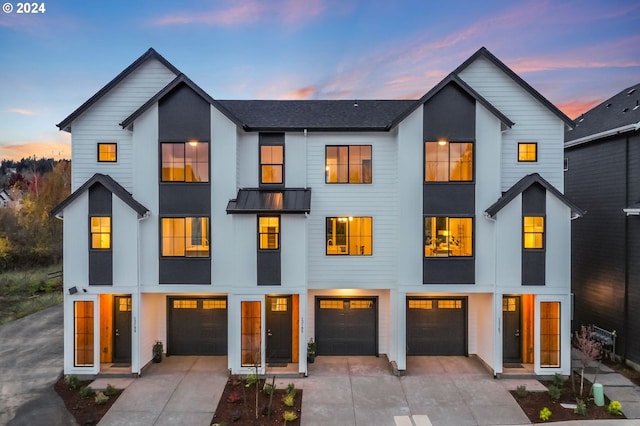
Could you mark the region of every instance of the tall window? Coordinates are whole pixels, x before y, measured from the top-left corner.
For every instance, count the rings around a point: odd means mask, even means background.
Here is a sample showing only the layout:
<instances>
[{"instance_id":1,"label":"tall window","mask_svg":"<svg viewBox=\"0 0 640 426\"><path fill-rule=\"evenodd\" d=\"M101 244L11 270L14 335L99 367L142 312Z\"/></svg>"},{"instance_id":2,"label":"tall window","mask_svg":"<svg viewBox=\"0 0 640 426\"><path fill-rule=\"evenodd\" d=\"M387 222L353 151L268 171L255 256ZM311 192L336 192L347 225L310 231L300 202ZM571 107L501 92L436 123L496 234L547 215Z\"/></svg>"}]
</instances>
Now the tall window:
<instances>
[{"instance_id":1,"label":"tall window","mask_svg":"<svg viewBox=\"0 0 640 426\"><path fill-rule=\"evenodd\" d=\"M107 250L111 248L111 217L106 216L93 216L90 220L91 249L96 249Z\"/></svg>"},{"instance_id":2,"label":"tall window","mask_svg":"<svg viewBox=\"0 0 640 426\"><path fill-rule=\"evenodd\" d=\"M161 178L163 182L209 182L209 144L206 142L190 141L185 143L161 143L162 159L162 169Z\"/></svg>"},{"instance_id":3,"label":"tall window","mask_svg":"<svg viewBox=\"0 0 640 426\"><path fill-rule=\"evenodd\" d=\"M284 145L260 145L260 184L284 184Z\"/></svg>"},{"instance_id":4,"label":"tall window","mask_svg":"<svg viewBox=\"0 0 640 426\"><path fill-rule=\"evenodd\" d=\"M468 257L473 255L473 218L436 217L428 216L425 217L424 228L425 237L424 250L426 257Z\"/></svg>"},{"instance_id":5,"label":"tall window","mask_svg":"<svg viewBox=\"0 0 640 426\"><path fill-rule=\"evenodd\" d=\"M533 143L527 142L528 143L520 142L518 145L518 162L537 162L537 143Z\"/></svg>"},{"instance_id":6,"label":"tall window","mask_svg":"<svg viewBox=\"0 0 640 426\"><path fill-rule=\"evenodd\" d=\"M540 302L540 363L541 367L560 367L560 302Z\"/></svg>"},{"instance_id":7,"label":"tall window","mask_svg":"<svg viewBox=\"0 0 640 426\"><path fill-rule=\"evenodd\" d=\"M523 249L544 249L544 216L523 216Z\"/></svg>"},{"instance_id":8,"label":"tall window","mask_svg":"<svg viewBox=\"0 0 640 426\"><path fill-rule=\"evenodd\" d=\"M276 217L258 217L259 239L259 248L262 250L275 250L279 249L279 226L280 218L276 216Z\"/></svg>"},{"instance_id":9,"label":"tall window","mask_svg":"<svg viewBox=\"0 0 640 426\"><path fill-rule=\"evenodd\" d=\"M372 147L369 145L345 145L343 146L326 146L325 167L325 183L372 183Z\"/></svg>"},{"instance_id":10,"label":"tall window","mask_svg":"<svg viewBox=\"0 0 640 426\"><path fill-rule=\"evenodd\" d=\"M261 302L257 301L243 301L241 304L241 366L253 366L261 364Z\"/></svg>"},{"instance_id":11,"label":"tall window","mask_svg":"<svg viewBox=\"0 0 640 426\"><path fill-rule=\"evenodd\" d=\"M206 217L186 217L182 218L162 218L162 256L169 257L205 257L209 256L209 219Z\"/></svg>"},{"instance_id":12,"label":"tall window","mask_svg":"<svg viewBox=\"0 0 640 426\"><path fill-rule=\"evenodd\" d=\"M98 143L97 147L98 149L98 162L117 162L117 143Z\"/></svg>"},{"instance_id":13,"label":"tall window","mask_svg":"<svg viewBox=\"0 0 640 426\"><path fill-rule=\"evenodd\" d=\"M367 256L372 254L372 217L328 217L326 220L326 255L344 255Z\"/></svg>"},{"instance_id":14,"label":"tall window","mask_svg":"<svg viewBox=\"0 0 640 426\"><path fill-rule=\"evenodd\" d=\"M76 301L74 304L74 365L85 367L94 365L94 324L93 301Z\"/></svg>"},{"instance_id":15,"label":"tall window","mask_svg":"<svg viewBox=\"0 0 640 426\"><path fill-rule=\"evenodd\" d=\"M469 142L451 142L442 140L435 142L425 142L425 182L440 182L473 181L473 143Z\"/></svg>"}]
</instances>

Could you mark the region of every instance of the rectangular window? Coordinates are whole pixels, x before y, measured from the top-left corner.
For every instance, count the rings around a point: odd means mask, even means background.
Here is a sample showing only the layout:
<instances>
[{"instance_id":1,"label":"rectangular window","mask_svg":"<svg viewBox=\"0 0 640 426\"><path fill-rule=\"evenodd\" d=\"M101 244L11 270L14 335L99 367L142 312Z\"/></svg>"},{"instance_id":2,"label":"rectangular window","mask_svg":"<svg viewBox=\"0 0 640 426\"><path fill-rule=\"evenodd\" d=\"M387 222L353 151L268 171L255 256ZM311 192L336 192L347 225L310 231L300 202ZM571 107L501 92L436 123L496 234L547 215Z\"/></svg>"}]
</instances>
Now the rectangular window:
<instances>
[{"instance_id":1,"label":"rectangular window","mask_svg":"<svg viewBox=\"0 0 640 426\"><path fill-rule=\"evenodd\" d=\"M117 143L97 143L98 154L98 162L117 162Z\"/></svg>"},{"instance_id":2,"label":"rectangular window","mask_svg":"<svg viewBox=\"0 0 640 426\"><path fill-rule=\"evenodd\" d=\"M425 142L425 182L469 182L473 180L473 143L469 142L451 142L442 140L435 142Z\"/></svg>"},{"instance_id":3,"label":"rectangular window","mask_svg":"<svg viewBox=\"0 0 640 426\"><path fill-rule=\"evenodd\" d=\"M197 309L197 300L173 300L173 308L176 309Z\"/></svg>"},{"instance_id":4,"label":"rectangular window","mask_svg":"<svg viewBox=\"0 0 640 426\"><path fill-rule=\"evenodd\" d=\"M414 300L409 300L409 308L412 309L425 309L429 310L433 309L433 302L432 300L428 300L412 299Z\"/></svg>"},{"instance_id":5,"label":"rectangular window","mask_svg":"<svg viewBox=\"0 0 640 426\"><path fill-rule=\"evenodd\" d=\"M540 302L540 363L541 367L560 367L560 302Z\"/></svg>"},{"instance_id":6,"label":"rectangular window","mask_svg":"<svg viewBox=\"0 0 640 426\"><path fill-rule=\"evenodd\" d=\"M427 216L424 223L425 241L424 249L426 257L469 257L473 255L473 218L437 217Z\"/></svg>"},{"instance_id":7,"label":"rectangular window","mask_svg":"<svg viewBox=\"0 0 640 426\"><path fill-rule=\"evenodd\" d=\"M523 216L523 249L544 249L544 217L540 216Z\"/></svg>"},{"instance_id":8,"label":"rectangular window","mask_svg":"<svg viewBox=\"0 0 640 426\"><path fill-rule=\"evenodd\" d=\"M111 249L111 217L95 216L90 218L91 249L106 250Z\"/></svg>"},{"instance_id":9,"label":"rectangular window","mask_svg":"<svg viewBox=\"0 0 640 426\"><path fill-rule=\"evenodd\" d=\"M462 301L460 300L438 300L437 303L438 309L462 309Z\"/></svg>"},{"instance_id":10,"label":"rectangular window","mask_svg":"<svg viewBox=\"0 0 640 426\"><path fill-rule=\"evenodd\" d=\"M128 297L122 297L118 298L119 303L118 304L118 310L121 312L131 312L132 310L132 298Z\"/></svg>"},{"instance_id":11,"label":"rectangular window","mask_svg":"<svg viewBox=\"0 0 640 426\"><path fill-rule=\"evenodd\" d=\"M185 218L162 218L162 233L161 237L162 245L162 256L169 257L209 257L209 219L206 217L187 217Z\"/></svg>"},{"instance_id":12,"label":"rectangular window","mask_svg":"<svg viewBox=\"0 0 640 426\"><path fill-rule=\"evenodd\" d=\"M275 250L279 249L279 226L280 218L276 216L277 217L258 217L259 239L259 249L264 250Z\"/></svg>"},{"instance_id":13,"label":"rectangular window","mask_svg":"<svg viewBox=\"0 0 640 426\"><path fill-rule=\"evenodd\" d=\"M243 301L241 304L241 366L250 366L261 365L261 302L257 301Z\"/></svg>"},{"instance_id":14,"label":"rectangular window","mask_svg":"<svg viewBox=\"0 0 640 426\"><path fill-rule=\"evenodd\" d=\"M368 184L372 182L372 147L369 145L346 145L342 146L326 146L325 165L325 183L364 183Z\"/></svg>"},{"instance_id":15,"label":"rectangular window","mask_svg":"<svg viewBox=\"0 0 640 426\"><path fill-rule=\"evenodd\" d=\"M344 304L345 302L341 300L320 300L320 309L344 309Z\"/></svg>"},{"instance_id":16,"label":"rectangular window","mask_svg":"<svg viewBox=\"0 0 640 426\"><path fill-rule=\"evenodd\" d=\"M218 299L214 300L203 300L203 309L207 310L214 309L226 309L226 300Z\"/></svg>"},{"instance_id":17,"label":"rectangular window","mask_svg":"<svg viewBox=\"0 0 640 426\"><path fill-rule=\"evenodd\" d=\"M94 316L93 301L76 301L74 304L74 365L78 367L90 367L94 365Z\"/></svg>"},{"instance_id":18,"label":"rectangular window","mask_svg":"<svg viewBox=\"0 0 640 426\"><path fill-rule=\"evenodd\" d=\"M326 220L326 255L343 255L370 256L372 253L372 217L328 217Z\"/></svg>"},{"instance_id":19,"label":"rectangular window","mask_svg":"<svg viewBox=\"0 0 640 426\"><path fill-rule=\"evenodd\" d=\"M191 141L184 143L161 143L162 167L161 180L164 182L209 182L209 143L205 142Z\"/></svg>"},{"instance_id":20,"label":"rectangular window","mask_svg":"<svg viewBox=\"0 0 640 426\"><path fill-rule=\"evenodd\" d=\"M260 145L260 184L284 184L284 145Z\"/></svg>"},{"instance_id":21,"label":"rectangular window","mask_svg":"<svg viewBox=\"0 0 640 426\"><path fill-rule=\"evenodd\" d=\"M274 312L287 312L288 310L288 298L283 298L277 297L271 299L271 311Z\"/></svg>"},{"instance_id":22,"label":"rectangular window","mask_svg":"<svg viewBox=\"0 0 640 426\"><path fill-rule=\"evenodd\" d=\"M537 162L537 143L527 142L518 142L518 162Z\"/></svg>"}]
</instances>

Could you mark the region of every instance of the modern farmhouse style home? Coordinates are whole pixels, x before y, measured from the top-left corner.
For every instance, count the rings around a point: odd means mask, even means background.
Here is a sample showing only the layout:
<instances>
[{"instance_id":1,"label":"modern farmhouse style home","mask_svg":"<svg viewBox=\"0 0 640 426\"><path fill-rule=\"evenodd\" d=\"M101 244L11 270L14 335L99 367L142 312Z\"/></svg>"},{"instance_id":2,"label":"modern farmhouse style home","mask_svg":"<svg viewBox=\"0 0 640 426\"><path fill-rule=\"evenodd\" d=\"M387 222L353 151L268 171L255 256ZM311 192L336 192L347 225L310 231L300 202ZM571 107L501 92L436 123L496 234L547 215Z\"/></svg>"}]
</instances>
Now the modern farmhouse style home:
<instances>
[{"instance_id":1,"label":"modern farmhouse style home","mask_svg":"<svg viewBox=\"0 0 640 426\"><path fill-rule=\"evenodd\" d=\"M583 212L563 195L563 131L574 123L486 49L482 48L418 100L313 100L291 101L214 99L151 48L57 126L72 134L72 194L51 213L64 220L65 374L98 374L117 364L134 375L152 360L153 343L161 340L167 355L225 355L232 373L268 372L283 364L302 374L307 374L307 343L313 338L319 356L344 355L385 356L399 375L406 370L408 356L475 355L497 376L516 364L535 374L570 373L571 261L571 221Z\"/></svg>"}]
</instances>

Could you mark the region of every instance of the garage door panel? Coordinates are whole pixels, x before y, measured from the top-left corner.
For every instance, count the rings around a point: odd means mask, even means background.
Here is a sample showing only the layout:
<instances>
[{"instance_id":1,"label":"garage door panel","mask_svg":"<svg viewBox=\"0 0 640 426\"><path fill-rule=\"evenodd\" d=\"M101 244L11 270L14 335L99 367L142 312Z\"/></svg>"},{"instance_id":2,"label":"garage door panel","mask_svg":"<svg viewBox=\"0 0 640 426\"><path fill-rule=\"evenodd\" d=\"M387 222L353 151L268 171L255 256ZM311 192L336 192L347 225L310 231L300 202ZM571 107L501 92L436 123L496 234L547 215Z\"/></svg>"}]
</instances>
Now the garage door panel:
<instances>
[{"instance_id":1,"label":"garage door panel","mask_svg":"<svg viewBox=\"0 0 640 426\"><path fill-rule=\"evenodd\" d=\"M220 298L170 298L169 303L168 336L168 345L167 350L170 355L227 355L227 318L226 299Z\"/></svg>"},{"instance_id":2,"label":"garage door panel","mask_svg":"<svg viewBox=\"0 0 640 426\"><path fill-rule=\"evenodd\" d=\"M407 355L467 355L466 308L466 299L430 299L416 298L407 300Z\"/></svg>"},{"instance_id":3,"label":"garage door panel","mask_svg":"<svg viewBox=\"0 0 640 426\"><path fill-rule=\"evenodd\" d=\"M316 308L316 337L318 355L377 355L377 313L375 299L371 298L364 299L318 299Z\"/></svg>"}]
</instances>

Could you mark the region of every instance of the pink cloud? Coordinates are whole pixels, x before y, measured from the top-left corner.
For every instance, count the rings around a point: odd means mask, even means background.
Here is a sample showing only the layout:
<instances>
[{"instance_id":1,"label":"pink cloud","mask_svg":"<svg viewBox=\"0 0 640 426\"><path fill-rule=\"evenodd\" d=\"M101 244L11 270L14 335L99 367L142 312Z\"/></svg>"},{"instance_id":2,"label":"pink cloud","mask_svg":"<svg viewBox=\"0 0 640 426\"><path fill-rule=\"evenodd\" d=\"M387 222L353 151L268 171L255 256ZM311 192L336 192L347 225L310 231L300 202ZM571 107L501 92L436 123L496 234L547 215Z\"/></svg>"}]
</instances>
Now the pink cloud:
<instances>
[{"instance_id":1,"label":"pink cloud","mask_svg":"<svg viewBox=\"0 0 640 426\"><path fill-rule=\"evenodd\" d=\"M312 86L307 86L309 87L304 87L296 90L292 92L286 93L278 99L298 100L302 100L311 99L316 92L316 88Z\"/></svg>"},{"instance_id":2,"label":"pink cloud","mask_svg":"<svg viewBox=\"0 0 640 426\"><path fill-rule=\"evenodd\" d=\"M70 143L60 142L24 142L24 143L5 145L0 145L0 158L14 160L18 160L32 156L39 158L41 157L59 159L71 159L71 147Z\"/></svg>"},{"instance_id":3,"label":"pink cloud","mask_svg":"<svg viewBox=\"0 0 640 426\"><path fill-rule=\"evenodd\" d=\"M9 108L5 110L7 112L14 113L22 115L32 115L36 114L32 111L27 109L19 108Z\"/></svg>"},{"instance_id":4,"label":"pink cloud","mask_svg":"<svg viewBox=\"0 0 640 426\"><path fill-rule=\"evenodd\" d=\"M582 100L570 101L562 103L562 102L557 105L560 110L566 114L569 118L575 119L584 113L588 111L603 101L603 99L593 99L589 100Z\"/></svg>"}]
</instances>

